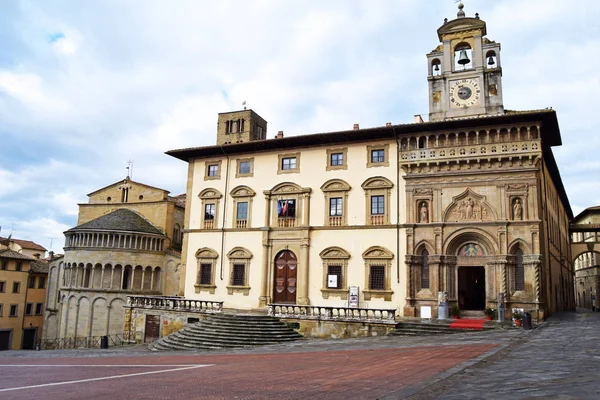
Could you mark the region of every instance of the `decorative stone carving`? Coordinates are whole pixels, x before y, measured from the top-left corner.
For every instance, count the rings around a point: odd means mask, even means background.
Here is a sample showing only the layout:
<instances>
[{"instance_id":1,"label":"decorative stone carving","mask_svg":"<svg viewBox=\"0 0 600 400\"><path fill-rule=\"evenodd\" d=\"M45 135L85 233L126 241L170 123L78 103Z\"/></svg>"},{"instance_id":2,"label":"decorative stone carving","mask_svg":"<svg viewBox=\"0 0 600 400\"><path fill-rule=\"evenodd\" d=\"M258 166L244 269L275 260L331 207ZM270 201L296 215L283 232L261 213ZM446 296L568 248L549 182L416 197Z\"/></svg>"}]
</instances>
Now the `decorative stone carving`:
<instances>
[{"instance_id":1,"label":"decorative stone carving","mask_svg":"<svg viewBox=\"0 0 600 400\"><path fill-rule=\"evenodd\" d=\"M484 197L477 194L468 189L462 195L455 197L453 202L448 209L445 220L448 221L460 222L465 221L487 221L493 219L494 214L490 206L485 202Z\"/></svg>"},{"instance_id":2,"label":"decorative stone carving","mask_svg":"<svg viewBox=\"0 0 600 400\"><path fill-rule=\"evenodd\" d=\"M516 198L513 202L513 220L522 220L523 218L523 209L520 198Z\"/></svg>"},{"instance_id":3,"label":"decorative stone carving","mask_svg":"<svg viewBox=\"0 0 600 400\"><path fill-rule=\"evenodd\" d=\"M416 188L418 189L414 189L413 192L416 195L432 195L433 191L432 189L428 188L425 189L421 188Z\"/></svg>"},{"instance_id":4,"label":"decorative stone carving","mask_svg":"<svg viewBox=\"0 0 600 400\"><path fill-rule=\"evenodd\" d=\"M421 204L419 212L419 222L422 223L428 223L429 221L429 214L427 202L423 201Z\"/></svg>"}]
</instances>

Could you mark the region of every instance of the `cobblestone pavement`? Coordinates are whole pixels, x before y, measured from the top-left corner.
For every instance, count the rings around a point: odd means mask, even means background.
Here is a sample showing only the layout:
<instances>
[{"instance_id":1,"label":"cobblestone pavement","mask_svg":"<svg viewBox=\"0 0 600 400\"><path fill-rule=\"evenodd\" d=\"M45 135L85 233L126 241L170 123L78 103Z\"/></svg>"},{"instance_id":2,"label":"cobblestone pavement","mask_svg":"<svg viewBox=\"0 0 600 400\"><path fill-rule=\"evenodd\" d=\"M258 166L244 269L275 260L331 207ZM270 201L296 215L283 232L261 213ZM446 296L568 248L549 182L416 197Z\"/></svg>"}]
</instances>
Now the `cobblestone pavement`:
<instances>
[{"instance_id":1,"label":"cobblestone pavement","mask_svg":"<svg viewBox=\"0 0 600 400\"><path fill-rule=\"evenodd\" d=\"M0 398L34 398L43 392L46 399L104 398L109 399L131 398L274 399L495 399L515 398L600 399L600 374L597 367L600 357L600 313L560 313L531 331L513 329L463 333L437 336L401 337L394 336L337 340L304 340L279 345L231 350L201 350L181 352L151 352L144 346L131 346L106 349L39 351L7 351L0 354L0 389L40 384L44 387L0 393ZM90 368L51 368L36 367L45 364L89 364ZM108 375L120 375L132 372L134 378L105 380ZM89 378L93 381L64 386L59 382ZM92 367L100 364L116 366L106 372ZM32 365L25 376L19 368L12 365ZM183 366L182 371L166 372L161 370ZM199 364L212 364L205 368L192 367ZM47 387L51 381L61 385Z\"/></svg>"},{"instance_id":2,"label":"cobblestone pavement","mask_svg":"<svg viewBox=\"0 0 600 400\"><path fill-rule=\"evenodd\" d=\"M578 312L576 313L560 313L553 316L534 330L525 332L501 351L469 367L465 368L453 375L419 391L410 400L435 399L526 399L541 398L564 399L600 399L600 313Z\"/></svg>"}]
</instances>

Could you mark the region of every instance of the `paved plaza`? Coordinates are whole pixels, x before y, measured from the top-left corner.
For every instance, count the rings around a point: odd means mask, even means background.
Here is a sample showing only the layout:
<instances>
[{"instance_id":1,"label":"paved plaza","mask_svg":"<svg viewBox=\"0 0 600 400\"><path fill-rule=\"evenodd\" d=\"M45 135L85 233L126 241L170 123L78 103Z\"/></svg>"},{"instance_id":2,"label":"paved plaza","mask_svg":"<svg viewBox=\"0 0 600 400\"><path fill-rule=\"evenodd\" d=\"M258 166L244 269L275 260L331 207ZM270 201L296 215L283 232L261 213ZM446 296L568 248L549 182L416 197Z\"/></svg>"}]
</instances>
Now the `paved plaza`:
<instances>
[{"instance_id":1,"label":"paved plaza","mask_svg":"<svg viewBox=\"0 0 600 400\"><path fill-rule=\"evenodd\" d=\"M28 399L40 397L47 399L237 399L429 399L535 398L600 399L600 377L595 367L600 357L596 344L600 338L600 313L562 313L554 316L534 330L501 330L426 337L382 337L340 340L306 340L282 345L222 351L150 352L143 346L132 346L105 350L11 351L0 353L0 399Z\"/></svg>"}]
</instances>

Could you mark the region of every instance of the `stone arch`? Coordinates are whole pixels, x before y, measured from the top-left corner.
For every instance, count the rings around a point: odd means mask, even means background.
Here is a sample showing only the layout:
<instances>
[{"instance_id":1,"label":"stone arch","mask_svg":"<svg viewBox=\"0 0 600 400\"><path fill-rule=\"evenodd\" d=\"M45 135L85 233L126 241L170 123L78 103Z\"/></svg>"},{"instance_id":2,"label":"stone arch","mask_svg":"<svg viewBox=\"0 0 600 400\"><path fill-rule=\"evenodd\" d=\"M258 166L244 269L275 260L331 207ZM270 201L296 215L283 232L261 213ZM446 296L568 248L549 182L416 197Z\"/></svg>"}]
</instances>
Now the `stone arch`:
<instances>
[{"instance_id":1,"label":"stone arch","mask_svg":"<svg viewBox=\"0 0 600 400\"><path fill-rule=\"evenodd\" d=\"M332 246L326 248L319 253L319 256L323 259L349 259L351 256L349 252L342 248L337 246Z\"/></svg>"},{"instance_id":2,"label":"stone arch","mask_svg":"<svg viewBox=\"0 0 600 400\"><path fill-rule=\"evenodd\" d=\"M159 267L157 267L152 270L153 275L153 279L152 286L153 284L152 290L155 291L162 291L162 281L161 283L162 277L162 269Z\"/></svg>"},{"instance_id":3,"label":"stone arch","mask_svg":"<svg viewBox=\"0 0 600 400\"><path fill-rule=\"evenodd\" d=\"M109 323L108 334L111 335L119 334L123 334L124 330L125 302L122 298L115 298L110 302L109 306L108 319Z\"/></svg>"},{"instance_id":4,"label":"stone arch","mask_svg":"<svg viewBox=\"0 0 600 400\"><path fill-rule=\"evenodd\" d=\"M256 195L255 191L253 190L249 187L245 185L240 185L231 190L230 195L235 198L238 197L252 197Z\"/></svg>"},{"instance_id":5,"label":"stone arch","mask_svg":"<svg viewBox=\"0 0 600 400\"><path fill-rule=\"evenodd\" d=\"M443 245L445 255L453 256L457 256L460 248L469 243L476 243L482 246L486 256L489 256L498 254L498 245L496 240L484 230L477 228L464 228L455 232L447 237Z\"/></svg>"},{"instance_id":6,"label":"stone arch","mask_svg":"<svg viewBox=\"0 0 600 400\"><path fill-rule=\"evenodd\" d=\"M521 249L522 250L524 254L530 254L532 253L531 248L523 239L519 238L517 238L512 241L508 246L508 254L514 254L517 249Z\"/></svg>"},{"instance_id":7,"label":"stone arch","mask_svg":"<svg viewBox=\"0 0 600 400\"><path fill-rule=\"evenodd\" d=\"M218 199L222 198L222 194L216 189L212 188L206 188L199 193L198 197L201 199Z\"/></svg>"},{"instance_id":8,"label":"stone arch","mask_svg":"<svg viewBox=\"0 0 600 400\"><path fill-rule=\"evenodd\" d=\"M476 193L469 188L468 187L465 191L458 195L453 197L451 204L446 209L443 214L443 221L447 222L478 221L497 220L497 214L493 207L487 202L485 196Z\"/></svg>"},{"instance_id":9,"label":"stone arch","mask_svg":"<svg viewBox=\"0 0 600 400\"><path fill-rule=\"evenodd\" d=\"M243 247L234 247L227 253L227 257L229 258L242 259L251 259L253 256L251 252L247 249Z\"/></svg>"},{"instance_id":10,"label":"stone arch","mask_svg":"<svg viewBox=\"0 0 600 400\"><path fill-rule=\"evenodd\" d=\"M200 258L205 258L214 259L218 258L218 253L214 250L210 248L205 247L200 249L195 253L195 257L199 259Z\"/></svg>"},{"instance_id":11,"label":"stone arch","mask_svg":"<svg viewBox=\"0 0 600 400\"><path fill-rule=\"evenodd\" d=\"M351 190L351 186L345 181L344 180L335 178L336 179L331 179L325 182L320 188L323 192L343 191L347 191Z\"/></svg>"},{"instance_id":12,"label":"stone arch","mask_svg":"<svg viewBox=\"0 0 600 400\"><path fill-rule=\"evenodd\" d=\"M364 259L386 259L390 260L394 258L394 254L386 248L381 246L371 246L361 254Z\"/></svg>"},{"instance_id":13,"label":"stone arch","mask_svg":"<svg viewBox=\"0 0 600 400\"><path fill-rule=\"evenodd\" d=\"M435 248L433 244L428 241L424 239L416 243L414 249L415 249L414 254L418 256L420 256L423 250L427 250L430 256L431 255L435 254Z\"/></svg>"},{"instance_id":14,"label":"stone arch","mask_svg":"<svg viewBox=\"0 0 600 400\"><path fill-rule=\"evenodd\" d=\"M93 300L92 305L92 317L90 322L91 326L90 328L91 336L98 336L105 335L107 327L108 319L108 310L109 310L107 306L108 302L105 297L98 297Z\"/></svg>"},{"instance_id":15,"label":"stone arch","mask_svg":"<svg viewBox=\"0 0 600 400\"><path fill-rule=\"evenodd\" d=\"M46 320L45 318L43 333L44 338L49 339L54 339L58 338L58 323L56 314L52 313L52 314L47 315Z\"/></svg>"},{"instance_id":16,"label":"stone arch","mask_svg":"<svg viewBox=\"0 0 600 400\"><path fill-rule=\"evenodd\" d=\"M361 186L364 190L371 189L389 189L393 188L393 184L388 178L380 176L375 176L377 177L372 177L365 180Z\"/></svg>"},{"instance_id":17,"label":"stone arch","mask_svg":"<svg viewBox=\"0 0 600 400\"><path fill-rule=\"evenodd\" d=\"M297 184L292 182L283 182L274 186L270 191L270 195L285 194L300 194L310 190L310 188L303 188Z\"/></svg>"},{"instance_id":18,"label":"stone arch","mask_svg":"<svg viewBox=\"0 0 600 400\"><path fill-rule=\"evenodd\" d=\"M89 329L90 311L91 313L90 304L90 299L86 296L82 296L78 299L77 316L76 333L75 337L85 337L89 336Z\"/></svg>"}]
</instances>

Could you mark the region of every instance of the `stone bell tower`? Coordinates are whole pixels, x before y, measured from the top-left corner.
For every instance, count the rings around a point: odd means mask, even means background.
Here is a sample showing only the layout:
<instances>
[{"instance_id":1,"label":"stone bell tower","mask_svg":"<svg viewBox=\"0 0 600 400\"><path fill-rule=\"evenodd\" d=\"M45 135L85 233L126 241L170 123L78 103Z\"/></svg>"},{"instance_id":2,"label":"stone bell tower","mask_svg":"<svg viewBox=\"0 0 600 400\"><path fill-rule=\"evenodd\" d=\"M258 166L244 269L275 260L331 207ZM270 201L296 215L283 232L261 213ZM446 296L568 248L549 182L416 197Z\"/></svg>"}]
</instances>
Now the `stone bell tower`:
<instances>
[{"instance_id":1,"label":"stone bell tower","mask_svg":"<svg viewBox=\"0 0 600 400\"><path fill-rule=\"evenodd\" d=\"M486 23L480 19L478 13L473 17L465 17L464 6L461 1L458 5L459 10L456 19L449 21L445 19L443 24L437 31L439 39L442 43L427 56L428 62L429 102L429 121L435 121L464 117L504 114L502 95L502 72L500 56L500 44L486 38Z\"/></svg>"}]
</instances>

